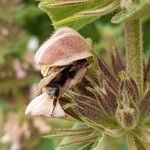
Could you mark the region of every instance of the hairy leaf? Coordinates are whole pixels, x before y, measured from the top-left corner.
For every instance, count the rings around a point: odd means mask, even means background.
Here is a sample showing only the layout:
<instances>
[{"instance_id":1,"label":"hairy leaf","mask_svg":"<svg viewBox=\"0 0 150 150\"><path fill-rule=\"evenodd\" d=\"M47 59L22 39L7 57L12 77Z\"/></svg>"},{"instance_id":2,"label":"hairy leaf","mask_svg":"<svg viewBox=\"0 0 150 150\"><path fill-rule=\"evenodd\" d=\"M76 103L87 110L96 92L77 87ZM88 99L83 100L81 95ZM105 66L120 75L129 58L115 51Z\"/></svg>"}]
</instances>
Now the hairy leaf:
<instances>
[{"instance_id":1,"label":"hairy leaf","mask_svg":"<svg viewBox=\"0 0 150 150\"><path fill-rule=\"evenodd\" d=\"M118 7L118 0L76 0L72 1L68 0L56 0L58 1L50 0L45 0L40 2L39 7L47 13L51 19L53 23L53 24L56 28L60 26L64 26L66 25L71 27L77 29L77 30L90 23L94 21L99 18L99 17L108 13L114 10Z\"/></svg>"},{"instance_id":2,"label":"hairy leaf","mask_svg":"<svg viewBox=\"0 0 150 150\"><path fill-rule=\"evenodd\" d=\"M112 18L112 22L115 23L120 23L124 21L130 20L137 19L147 16L150 16L150 1L148 0L141 0L139 4L138 5L134 5L126 11L122 11L117 14Z\"/></svg>"}]
</instances>

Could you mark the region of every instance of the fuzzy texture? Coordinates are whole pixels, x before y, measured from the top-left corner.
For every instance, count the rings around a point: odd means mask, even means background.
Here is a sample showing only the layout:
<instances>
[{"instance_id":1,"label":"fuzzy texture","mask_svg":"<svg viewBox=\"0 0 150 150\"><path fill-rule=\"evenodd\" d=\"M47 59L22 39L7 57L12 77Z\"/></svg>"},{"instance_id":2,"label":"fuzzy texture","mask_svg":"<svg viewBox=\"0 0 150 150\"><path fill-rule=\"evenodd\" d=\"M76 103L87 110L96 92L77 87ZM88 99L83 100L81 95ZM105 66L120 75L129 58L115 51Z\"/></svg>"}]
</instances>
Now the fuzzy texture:
<instances>
[{"instance_id":1,"label":"fuzzy texture","mask_svg":"<svg viewBox=\"0 0 150 150\"><path fill-rule=\"evenodd\" d=\"M60 103L65 107L67 105L65 112L69 115L78 120L82 122L93 129L93 132L101 133L101 132L109 136L114 138L123 136L133 140L129 144L130 148L134 140L144 141L149 143L149 138L150 134L148 126L150 119L149 115L150 113L150 102L149 104L150 96L150 88L146 89L144 97L141 96L138 89L138 85L133 78L129 76L126 72L126 66L122 60L118 50L111 54L112 70L106 63L101 56L95 56L96 58L97 69L95 69L95 72L90 72L75 89L66 93L65 96L60 99ZM149 73L149 62L145 67L145 73L143 79L146 84L149 80L149 78L146 78ZM94 133L95 136L101 136Z\"/></svg>"},{"instance_id":2,"label":"fuzzy texture","mask_svg":"<svg viewBox=\"0 0 150 150\"><path fill-rule=\"evenodd\" d=\"M126 50L126 54L127 70L130 76L134 79L138 86L139 91L142 96L143 92L143 80L144 76L143 71L143 47L142 42L141 27L141 22L138 20L132 20L134 21L129 21L125 23L125 35L126 39L125 44Z\"/></svg>"},{"instance_id":3,"label":"fuzzy texture","mask_svg":"<svg viewBox=\"0 0 150 150\"><path fill-rule=\"evenodd\" d=\"M133 4L133 0L121 0L120 4L121 8L125 9L129 9Z\"/></svg>"},{"instance_id":4,"label":"fuzzy texture","mask_svg":"<svg viewBox=\"0 0 150 150\"><path fill-rule=\"evenodd\" d=\"M40 47L35 56L35 61L36 63L41 65L56 66L62 66L67 65L77 60L84 59L92 56L91 52L91 48L90 46L82 36L81 36L75 31L69 28L60 28L60 29L56 31L50 39L49 39Z\"/></svg>"}]
</instances>

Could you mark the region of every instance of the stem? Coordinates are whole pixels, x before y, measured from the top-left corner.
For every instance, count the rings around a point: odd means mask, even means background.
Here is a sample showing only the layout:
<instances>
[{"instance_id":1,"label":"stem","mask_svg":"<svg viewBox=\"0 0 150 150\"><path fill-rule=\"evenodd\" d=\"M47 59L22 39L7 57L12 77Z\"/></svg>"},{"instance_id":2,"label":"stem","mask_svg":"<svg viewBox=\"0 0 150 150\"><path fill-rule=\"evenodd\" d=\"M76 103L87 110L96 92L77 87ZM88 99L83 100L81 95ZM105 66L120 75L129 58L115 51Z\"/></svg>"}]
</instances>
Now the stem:
<instances>
[{"instance_id":1,"label":"stem","mask_svg":"<svg viewBox=\"0 0 150 150\"><path fill-rule=\"evenodd\" d=\"M142 37L141 24L139 20L132 20L130 21L126 21L125 24L125 38L126 52L127 70L128 74L134 79L138 86L139 92L141 96L143 93L143 80L144 76L143 69L143 42Z\"/></svg>"},{"instance_id":2,"label":"stem","mask_svg":"<svg viewBox=\"0 0 150 150\"><path fill-rule=\"evenodd\" d=\"M136 144L134 138L132 134L128 133L127 135L128 149L129 150L137 150Z\"/></svg>"},{"instance_id":3,"label":"stem","mask_svg":"<svg viewBox=\"0 0 150 150\"><path fill-rule=\"evenodd\" d=\"M96 147L93 148L93 150L105 150L107 145L109 142L109 136L103 133L102 136L98 142L98 145L97 143Z\"/></svg>"}]
</instances>

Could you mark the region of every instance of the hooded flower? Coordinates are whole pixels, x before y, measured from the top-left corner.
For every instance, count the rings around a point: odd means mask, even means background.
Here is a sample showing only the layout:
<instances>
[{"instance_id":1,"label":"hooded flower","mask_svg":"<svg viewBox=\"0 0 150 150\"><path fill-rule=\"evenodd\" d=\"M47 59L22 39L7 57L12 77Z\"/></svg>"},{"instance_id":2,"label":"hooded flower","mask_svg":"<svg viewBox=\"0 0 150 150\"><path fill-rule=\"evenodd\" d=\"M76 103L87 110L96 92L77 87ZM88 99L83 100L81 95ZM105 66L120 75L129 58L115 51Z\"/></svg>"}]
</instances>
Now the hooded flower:
<instances>
[{"instance_id":1,"label":"hooded flower","mask_svg":"<svg viewBox=\"0 0 150 150\"><path fill-rule=\"evenodd\" d=\"M150 69L150 60L145 67L145 75L144 79L145 87L145 91L143 96L140 96L137 84L132 78L128 76L127 72L125 70L125 65L117 49L116 52L111 54L111 64L106 63L100 55L96 55L96 67L95 72L91 72L83 79L81 84L73 90L66 93L65 96L61 100L64 104L65 112L69 114L69 115L85 124L93 130L86 135L85 134L86 140L83 139L83 135L80 137L82 142L87 142L92 143L94 135L95 141L98 139L105 139L105 136L116 138L125 137L132 134L137 145L141 145L142 147L146 147L150 142L150 90L149 85L150 75L149 77ZM79 143L79 139L75 142ZM84 128L79 129L82 130L84 131Z\"/></svg>"},{"instance_id":2,"label":"hooded flower","mask_svg":"<svg viewBox=\"0 0 150 150\"><path fill-rule=\"evenodd\" d=\"M111 63L106 63L103 58L103 57L98 54L93 54L95 62L93 64L92 68L90 68L88 73L83 77L81 82L73 89L69 88L59 97L59 101L57 101L56 106L53 112L53 100L50 97L43 89L43 93L36 97L29 105L26 110L26 114L35 115L40 115L55 117L59 117L70 116L82 125L82 127L75 129L54 129L50 136L77 136L77 140L72 141L61 145L64 145L88 142L92 145L92 143L98 140L100 143L97 148L99 150L102 145L110 138L119 139L126 136L131 139L131 143L146 149L146 148L150 143L150 76L150 59L146 65L145 63L144 76L143 80L144 82L144 92L142 96L139 89L138 84L131 76L129 76L123 59L119 53L117 46L114 46L115 51L111 53ZM64 34L64 32L56 32L57 34L52 36L52 40L61 34ZM73 32L73 35L77 36L78 35ZM62 51L64 47L60 47ZM43 70L47 72L47 68ZM57 70L60 70L59 65ZM69 45L71 48L72 46L70 43ZM48 73L45 74L49 77ZM54 116L51 116L52 112ZM52 76L52 73L49 74ZM58 40L58 44L60 44ZM86 43L85 41L82 42Z\"/></svg>"}]
</instances>

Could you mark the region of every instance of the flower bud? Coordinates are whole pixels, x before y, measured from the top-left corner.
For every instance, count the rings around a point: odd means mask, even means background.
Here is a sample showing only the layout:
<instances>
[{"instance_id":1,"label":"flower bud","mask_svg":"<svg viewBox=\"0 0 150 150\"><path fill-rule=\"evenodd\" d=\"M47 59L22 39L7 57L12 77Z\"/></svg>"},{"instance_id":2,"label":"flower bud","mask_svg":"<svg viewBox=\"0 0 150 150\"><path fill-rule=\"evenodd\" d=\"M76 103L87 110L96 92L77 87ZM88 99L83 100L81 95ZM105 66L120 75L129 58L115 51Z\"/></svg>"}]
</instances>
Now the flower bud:
<instances>
[{"instance_id":1,"label":"flower bud","mask_svg":"<svg viewBox=\"0 0 150 150\"><path fill-rule=\"evenodd\" d=\"M116 111L116 117L120 125L124 128L128 130L135 128L138 122L139 118L139 111L134 103L132 99L128 94L129 93L122 93L122 100L120 104L119 103Z\"/></svg>"},{"instance_id":2,"label":"flower bud","mask_svg":"<svg viewBox=\"0 0 150 150\"><path fill-rule=\"evenodd\" d=\"M137 124L138 117L137 114L137 110L136 110L132 108L125 108L121 109L118 109L116 113L116 116L118 121L123 128L128 129L133 129Z\"/></svg>"}]
</instances>

